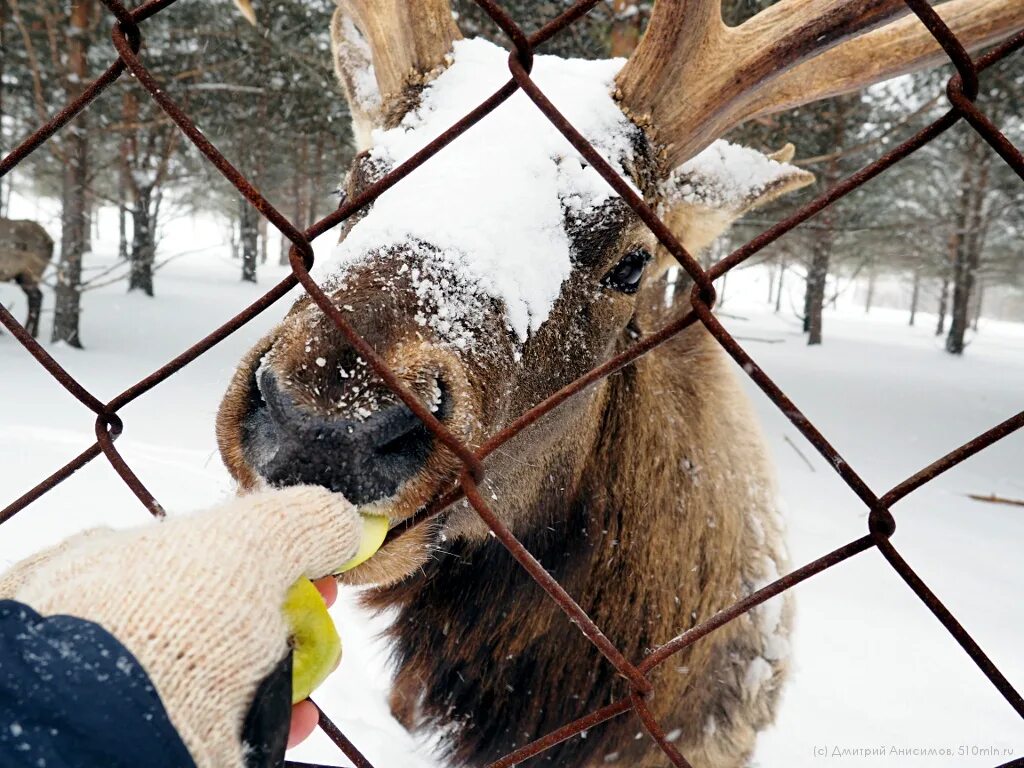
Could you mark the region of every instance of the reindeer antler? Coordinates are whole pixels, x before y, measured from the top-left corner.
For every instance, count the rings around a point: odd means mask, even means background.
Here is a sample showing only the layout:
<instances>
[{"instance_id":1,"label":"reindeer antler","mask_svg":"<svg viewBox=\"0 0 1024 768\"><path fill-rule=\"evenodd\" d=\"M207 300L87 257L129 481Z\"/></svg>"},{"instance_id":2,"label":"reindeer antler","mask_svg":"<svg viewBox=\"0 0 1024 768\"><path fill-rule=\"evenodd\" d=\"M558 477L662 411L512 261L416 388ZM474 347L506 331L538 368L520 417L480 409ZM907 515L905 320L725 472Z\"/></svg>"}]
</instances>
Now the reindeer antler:
<instances>
[{"instance_id":1,"label":"reindeer antler","mask_svg":"<svg viewBox=\"0 0 1024 768\"><path fill-rule=\"evenodd\" d=\"M336 67L351 106L374 125L385 124L405 113L403 100L409 90L422 86L445 65L453 43L462 36L453 19L449 0L339 0L332 27Z\"/></svg>"},{"instance_id":2,"label":"reindeer antler","mask_svg":"<svg viewBox=\"0 0 1024 768\"><path fill-rule=\"evenodd\" d=\"M661 146L667 171L685 161L731 128L754 116L768 114L866 87L870 84L942 61L939 45L915 16L890 23L910 11L903 0L782 0L737 27L727 27L721 20L720 0L657 0L645 38L617 78L619 97L625 111ZM994 42L1024 26L1023 0L952 0L936 9L965 45L975 48Z\"/></svg>"},{"instance_id":3,"label":"reindeer antler","mask_svg":"<svg viewBox=\"0 0 1024 768\"><path fill-rule=\"evenodd\" d=\"M848 93L902 74L939 65L949 60L946 54L916 16L910 16L842 44L782 75L768 88L761 92L751 105L752 117L775 113L817 100ZM972 51L999 42L1024 26L1024 2L1009 0L954 0L936 8L939 14L963 43Z\"/></svg>"}]
</instances>

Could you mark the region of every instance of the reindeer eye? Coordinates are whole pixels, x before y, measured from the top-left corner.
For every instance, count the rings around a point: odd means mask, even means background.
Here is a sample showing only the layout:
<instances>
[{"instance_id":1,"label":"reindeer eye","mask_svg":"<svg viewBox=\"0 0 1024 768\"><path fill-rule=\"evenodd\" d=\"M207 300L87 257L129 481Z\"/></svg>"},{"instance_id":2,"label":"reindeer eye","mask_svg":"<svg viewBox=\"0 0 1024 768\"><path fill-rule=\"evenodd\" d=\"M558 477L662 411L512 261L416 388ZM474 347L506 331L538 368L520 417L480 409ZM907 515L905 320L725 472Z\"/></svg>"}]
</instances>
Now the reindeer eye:
<instances>
[{"instance_id":1,"label":"reindeer eye","mask_svg":"<svg viewBox=\"0 0 1024 768\"><path fill-rule=\"evenodd\" d=\"M602 282L617 291L627 294L634 294L638 290L645 265L652 259L651 254L644 248L634 248L625 255L612 270L607 273Z\"/></svg>"}]
</instances>

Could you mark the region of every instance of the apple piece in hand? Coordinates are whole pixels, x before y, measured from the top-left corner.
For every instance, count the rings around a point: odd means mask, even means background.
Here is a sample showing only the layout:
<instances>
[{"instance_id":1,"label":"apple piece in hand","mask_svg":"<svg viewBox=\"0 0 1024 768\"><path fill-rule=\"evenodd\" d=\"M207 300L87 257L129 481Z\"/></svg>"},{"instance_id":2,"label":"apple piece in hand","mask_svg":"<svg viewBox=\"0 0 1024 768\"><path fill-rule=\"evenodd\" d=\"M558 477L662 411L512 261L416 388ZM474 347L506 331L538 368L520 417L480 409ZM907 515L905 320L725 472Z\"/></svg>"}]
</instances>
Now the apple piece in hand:
<instances>
[{"instance_id":1,"label":"apple piece in hand","mask_svg":"<svg viewBox=\"0 0 1024 768\"><path fill-rule=\"evenodd\" d=\"M342 648L340 638L321 594L309 579L301 578L290 589L285 599L283 611L290 626L293 650L292 699L293 704L306 699L326 678L336 667L341 658Z\"/></svg>"},{"instance_id":2,"label":"apple piece in hand","mask_svg":"<svg viewBox=\"0 0 1024 768\"><path fill-rule=\"evenodd\" d=\"M342 651L341 640L321 594L309 579L301 578L290 589L286 596L283 610L290 627L293 650L292 704L306 699L338 665ZM339 573L351 570L371 558L380 548L388 532L389 522L385 516L363 515L363 531L357 553L339 568Z\"/></svg>"}]
</instances>

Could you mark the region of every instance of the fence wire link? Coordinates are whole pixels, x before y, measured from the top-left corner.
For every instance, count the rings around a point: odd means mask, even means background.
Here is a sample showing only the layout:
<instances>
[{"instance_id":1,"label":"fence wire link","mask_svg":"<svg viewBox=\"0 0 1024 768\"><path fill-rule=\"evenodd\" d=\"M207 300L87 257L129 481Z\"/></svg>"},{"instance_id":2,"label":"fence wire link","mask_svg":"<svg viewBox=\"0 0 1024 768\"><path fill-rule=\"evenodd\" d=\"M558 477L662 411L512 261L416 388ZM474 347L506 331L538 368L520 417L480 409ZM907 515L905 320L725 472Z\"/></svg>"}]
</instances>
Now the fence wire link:
<instances>
[{"instance_id":1,"label":"fence wire link","mask_svg":"<svg viewBox=\"0 0 1024 768\"><path fill-rule=\"evenodd\" d=\"M602 723L632 711L674 767L691 765L668 739L648 708L647 699L655 693L647 674L670 657L767 600L867 550L876 548L949 633L1023 720L1024 700L950 611L904 559L891 540L897 524L889 508L909 494L975 454L1024 426L1024 410L953 450L879 497L714 316L714 281L790 231L964 120L1024 181L1024 155L975 105L980 73L1024 46L1024 29L982 57L973 58L926 0L903 0L946 52L957 71L946 85L950 110L919 132L704 270L660 219L559 112L530 77L534 49L586 14L601 0L581 0L530 36L493 0L474 0L508 36L513 48L509 58L510 80L443 134L356 197L302 232L275 208L202 133L149 72L141 55L142 22L171 6L177 0L149 0L131 11L118 0L101 0L115 20L111 36L119 57L77 97L0 161L0 177L8 173L82 112L125 72L131 73L189 140L264 218L290 242L291 274L256 301L170 361L105 404L78 382L0 304L0 322L59 384L95 416L96 441L76 457L0 511L2 524L102 454L151 514L162 517L164 510L114 446L124 427L118 412L224 340L300 284L385 382L464 465L458 485L435 500L409 522L388 535L392 539L464 497L510 553L632 687L630 693L559 728L492 763L488 768L509 768ZM689 308L668 324L534 406L474 452L455 437L403 385L373 349L354 330L308 273L314 259L311 242L366 206L477 123L518 90L522 90L648 226L694 281ZM580 391L626 366L699 321L821 455L869 510L867 534L790 572L636 660L627 659L578 604L540 564L490 508L477 489L485 474L483 460L501 445ZM318 725L357 768L374 767L321 709ZM292 761L292 768L327 768ZM1024 765L1023 759L1003 765Z\"/></svg>"}]
</instances>

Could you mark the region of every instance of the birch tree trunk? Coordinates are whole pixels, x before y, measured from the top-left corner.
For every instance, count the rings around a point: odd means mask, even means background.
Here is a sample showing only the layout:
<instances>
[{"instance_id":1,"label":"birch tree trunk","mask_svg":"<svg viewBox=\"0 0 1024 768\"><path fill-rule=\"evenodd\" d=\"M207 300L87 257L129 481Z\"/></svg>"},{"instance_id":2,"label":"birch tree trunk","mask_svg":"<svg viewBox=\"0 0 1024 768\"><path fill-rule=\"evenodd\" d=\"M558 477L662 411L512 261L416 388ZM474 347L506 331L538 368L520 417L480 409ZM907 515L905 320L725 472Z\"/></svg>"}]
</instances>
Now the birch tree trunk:
<instances>
[{"instance_id":1,"label":"birch tree trunk","mask_svg":"<svg viewBox=\"0 0 1024 768\"><path fill-rule=\"evenodd\" d=\"M935 333L936 336L941 336L945 330L945 323L948 306L948 300L949 280L948 276L944 276L941 283L937 311L937 323Z\"/></svg>"},{"instance_id":2,"label":"birch tree trunk","mask_svg":"<svg viewBox=\"0 0 1024 768\"><path fill-rule=\"evenodd\" d=\"M75 348L82 348L79 326L80 316L82 266L84 254L89 250L86 190L88 179L88 109L77 116L64 131L63 147L67 155L62 180L61 254L56 276L55 311L52 342L65 342ZM66 94L69 100L76 98L85 90L88 74L89 23L92 16L93 0L80 0L72 6L67 41L68 76L66 80Z\"/></svg>"},{"instance_id":3,"label":"birch tree trunk","mask_svg":"<svg viewBox=\"0 0 1024 768\"><path fill-rule=\"evenodd\" d=\"M950 314L950 327L945 346L948 353L962 356L965 348L965 335L970 323L970 304L977 271L980 265L982 245L982 213L988 188L991 153L983 150L981 137L972 132L968 139L967 149L964 154L961 190L956 219L959 235L953 271L953 296Z\"/></svg>"},{"instance_id":4,"label":"birch tree trunk","mask_svg":"<svg viewBox=\"0 0 1024 768\"><path fill-rule=\"evenodd\" d=\"M815 238L812 250L812 259L807 278L806 295L807 313L805 322L808 334L808 345L818 345L822 344L823 318L823 309L832 245L832 218L827 208L820 216L823 228L819 236Z\"/></svg>"},{"instance_id":5,"label":"birch tree trunk","mask_svg":"<svg viewBox=\"0 0 1024 768\"><path fill-rule=\"evenodd\" d=\"M957 328L957 315L965 316L967 296L966 286L967 274L967 249L965 245L968 216L968 208L970 204L968 192L969 170L966 166L962 174L960 195L958 199L954 223L956 231L951 256L951 269L952 297L949 305L950 325L945 344L947 352L958 354L962 352L963 327ZM959 351L956 344L960 345Z\"/></svg>"},{"instance_id":6,"label":"birch tree trunk","mask_svg":"<svg viewBox=\"0 0 1024 768\"><path fill-rule=\"evenodd\" d=\"M919 271L915 269L913 276L909 321L909 326L914 326L920 297L920 288L921 276Z\"/></svg>"},{"instance_id":7,"label":"birch tree trunk","mask_svg":"<svg viewBox=\"0 0 1024 768\"><path fill-rule=\"evenodd\" d=\"M154 216L152 211L153 197L153 188L149 186L140 186L137 192L132 210L133 222L133 238L130 256L129 291L140 290L150 297L154 296L153 270L155 257Z\"/></svg>"},{"instance_id":8,"label":"birch tree trunk","mask_svg":"<svg viewBox=\"0 0 1024 768\"><path fill-rule=\"evenodd\" d=\"M259 214L245 198L240 198L240 239L242 270L242 281L257 283L257 262L259 254L258 243L258 224L257 219Z\"/></svg>"},{"instance_id":9,"label":"birch tree trunk","mask_svg":"<svg viewBox=\"0 0 1024 768\"><path fill-rule=\"evenodd\" d=\"M260 215L257 219L257 223L259 243L259 264L266 264L268 257L268 242L269 228L267 219Z\"/></svg>"},{"instance_id":10,"label":"birch tree trunk","mask_svg":"<svg viewBox=\"0 0 1024 768\"><path fill-rule=\"evenodd\" d=\"M783 292L784 280L787 268L787 264L785 256L783 256L780 261L779 268L779 275L776 290L776 296L775 300L774 313L778 314L781 309L781 300Z\"/></svg>"}]
</instances>

